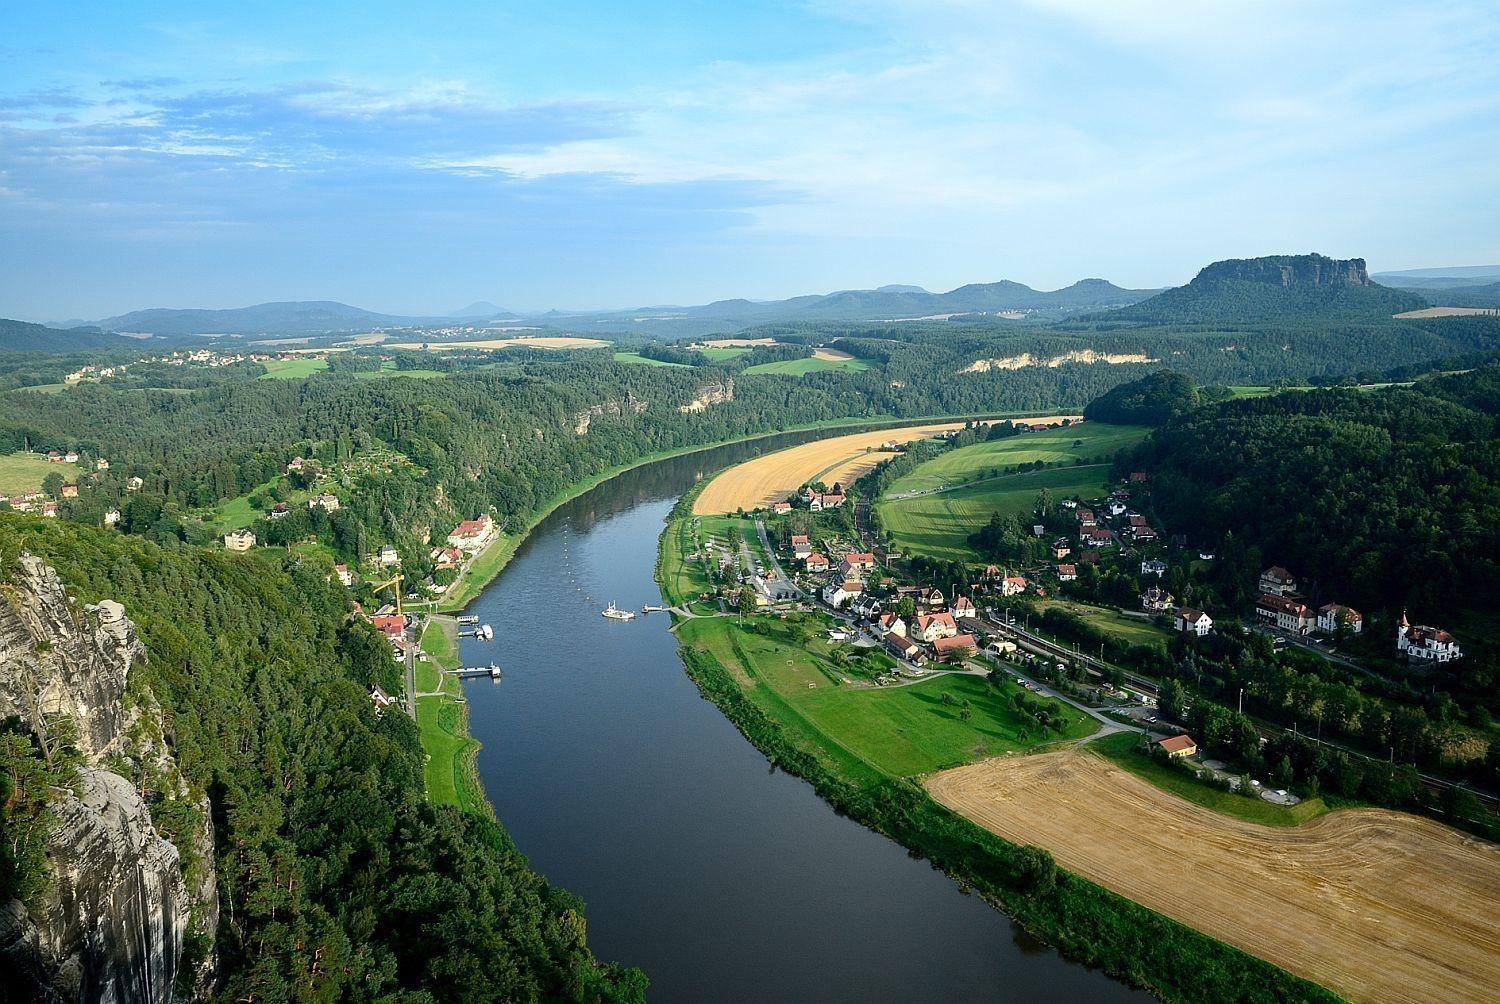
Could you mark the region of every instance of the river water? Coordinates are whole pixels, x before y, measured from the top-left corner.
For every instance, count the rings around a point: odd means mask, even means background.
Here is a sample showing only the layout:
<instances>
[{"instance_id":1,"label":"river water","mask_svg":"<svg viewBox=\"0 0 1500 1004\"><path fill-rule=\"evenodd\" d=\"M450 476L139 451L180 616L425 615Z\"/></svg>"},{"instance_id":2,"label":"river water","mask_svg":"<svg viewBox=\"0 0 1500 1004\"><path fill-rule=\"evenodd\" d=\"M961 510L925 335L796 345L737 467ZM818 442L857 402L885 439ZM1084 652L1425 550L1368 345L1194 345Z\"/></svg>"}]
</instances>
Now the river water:
<instances>
[{"instance_id":1,"label":"river water","mask_svg":"<svg viewBox=\"0 0 1500 1004\"><path fill-rule=\"evenodd\" d=\"M590 945L599 957L644 969L655 1001L1106 1001L1151 999L1034 943L1000 914L892 841L838 815L804 781L778 771L698 692L684 671L666 613L617 624L599 616L608 601L633 610L661 600L653 576L658 538L675 499L699 477L761 451L815 438L801 433L654 463L611 480L558 510L538 526L507 568L467 610L495 628L495 642L463 641L465 664L503 663L504 682L466 681L471 733L483 743L477 767L496 814L538 871L585 900Z\"/></svg>"}]
</instances>

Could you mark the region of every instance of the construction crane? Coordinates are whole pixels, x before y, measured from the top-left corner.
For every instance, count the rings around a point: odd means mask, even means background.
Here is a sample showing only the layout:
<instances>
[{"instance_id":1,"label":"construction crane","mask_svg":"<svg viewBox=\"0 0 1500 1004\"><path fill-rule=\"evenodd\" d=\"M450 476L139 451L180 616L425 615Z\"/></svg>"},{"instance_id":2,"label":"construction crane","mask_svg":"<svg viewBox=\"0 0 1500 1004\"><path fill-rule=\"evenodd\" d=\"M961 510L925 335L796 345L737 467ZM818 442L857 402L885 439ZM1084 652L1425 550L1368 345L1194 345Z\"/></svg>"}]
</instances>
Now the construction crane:
<instances>
[{"instance_id":1,"label":"construction crane","mask_svg":"<svg viewBox=\"0 0 1500 1004\"><path fill-rule=\"evenodd\" d=\"M402 616L402 592L401 585L403 576L398 572L393 579L372 585L372 591L377 593L387 588L391 588L395 599L395 611L398 616Z\"/></svg>"}]
</instances>

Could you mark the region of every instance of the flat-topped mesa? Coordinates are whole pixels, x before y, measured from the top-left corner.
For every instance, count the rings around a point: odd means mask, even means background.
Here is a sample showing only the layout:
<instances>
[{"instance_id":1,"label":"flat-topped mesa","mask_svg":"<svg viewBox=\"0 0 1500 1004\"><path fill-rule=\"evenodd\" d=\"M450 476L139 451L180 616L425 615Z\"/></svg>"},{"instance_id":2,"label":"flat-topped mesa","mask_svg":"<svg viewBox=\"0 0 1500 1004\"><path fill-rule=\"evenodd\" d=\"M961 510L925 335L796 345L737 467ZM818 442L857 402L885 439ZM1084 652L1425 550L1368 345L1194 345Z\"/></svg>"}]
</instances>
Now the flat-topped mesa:
<instances>
[{"instance_id":1,"label":"flat-topped mesa","mask_svg":"<svg viewBox=\"0 0 1500 1004\"><path fill-rule=\"evenodd\" d=\"M1343 285L1372 286L1364 258L1337 260L1313 252L1305 255L1279 255L1245 259L1232 259L1212 263L1201 270L1194 282L1230 279L1258 282L1284 287L1303 285L1320 286Z\"/></svg>"}]
</instances>

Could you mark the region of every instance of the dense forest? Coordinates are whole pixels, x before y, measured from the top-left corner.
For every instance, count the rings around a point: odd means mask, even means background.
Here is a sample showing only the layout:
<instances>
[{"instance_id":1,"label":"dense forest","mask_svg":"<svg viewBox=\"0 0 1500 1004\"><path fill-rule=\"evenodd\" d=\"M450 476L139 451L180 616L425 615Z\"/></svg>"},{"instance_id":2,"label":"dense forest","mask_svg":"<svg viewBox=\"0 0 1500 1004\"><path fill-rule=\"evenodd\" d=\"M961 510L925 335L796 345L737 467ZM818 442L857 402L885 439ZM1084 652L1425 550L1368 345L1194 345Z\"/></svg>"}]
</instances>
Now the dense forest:
<instances>
[{"instance_id":1,"label":"dense forest","mask_svg":"<svg viewBox=\"0 0 1500 1004\"><path fill-rule=\"evenodd\" d=\"M641 975L600 966L586 948L581 904L534 873L500 826L490 819L429 804L422 785L422 753L415 726L403 713L376 714L367 695L371 684L400 688L387 646L364 621L350 617L349 601L318 557L286 560L175 547L60 522L3 515L0 519L0 564L7 576L22 551L39 555L56 568L72 592L84 600L117 599L136 622L150 659L130 673L132 693L151 692L162 705L175 754L196 795L209 793L214 814L221 921L218 937L221 1000L379 1000L407 992L428 1000L638 999L645 984ZM166 836L179 841L197 825L190 799L174 799L150 785L152 818ZM150 765L124 764L127 773Z\"/></svg>"}]
</instances>

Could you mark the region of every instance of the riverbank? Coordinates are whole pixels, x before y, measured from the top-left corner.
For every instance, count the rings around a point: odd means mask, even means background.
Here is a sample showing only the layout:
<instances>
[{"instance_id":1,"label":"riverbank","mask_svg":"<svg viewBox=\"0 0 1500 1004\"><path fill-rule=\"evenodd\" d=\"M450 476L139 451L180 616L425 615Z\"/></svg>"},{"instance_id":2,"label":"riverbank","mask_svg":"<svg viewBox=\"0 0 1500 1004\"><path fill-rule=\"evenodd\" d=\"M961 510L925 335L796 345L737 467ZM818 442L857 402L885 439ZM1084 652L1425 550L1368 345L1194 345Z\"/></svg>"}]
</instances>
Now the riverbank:
<instances>
[{"instance_id":1,"label":"riverbank","mask_svg":"<svg viewBox=\"0 0 1500 1004\"><path fill-rule=\"evenodd\" d=\"M1035 748L1037 735L1015 733L1006 741L1008 698L982 679L963 677L967 689L935 679L901 708L876 707L892 695L880 690L843 694L844 708L814 708L840 686L807 640L796 652L783 625L772 616L751 616L742 627L728 620L678 622L680 653L694 684L775 766L807 780L822 797L860 823L886 835L932 863L1067 955L1173 1000L1334 1000L1327 991L1054 866L1046 853L1006 841L939 805L923 788L920 778L937 767ZM665 544L690 517L693 493L680 500L662 536ZM665 560L686 561L685 547L662 547L657 572L661 580L678 573ZM850 697L862 704L851 713ZM982 740L977 726L987 722Z\"/></svg>"},{"instance_id":2,"label":"riverbank","mask_svg":"<svg viewBox=\"0 0 1500 1004\"><path fill-rule=\"evenodd\" d=\"M754 442L783 435L847 428L880 429L942 421L958 422L1029 418L1048 415L1048 410L951 416L844 418L657 452L611 468L578 482L552 498L530 518L517 534L498 534L496 539L475 557L437 603L436 609L443 613L460 613L502 571L537 524L565 504L619 475L655 462L705 452L727 446Z\"/></svg>"},{"instance_id":3,"label":"riverbank","mask_svg":"<svg viewBox=\"0 0 1500 1004\"><path fill-rule=\"evenodd\" d=\"M615 477L648 464L738 444L750 443L783 435L849 428L885 428L930 422L932 418L842 419L654 453L582 480L552 498L515 534L501 534L475 557L438 603L421 640L429 662L418 664L418 693L431 695L417 698L417 724L426 759L425 773L429 798L437 803L455 805L464 810L493 815L474 765L480 746L470 735L461 682L436 668L457 669L460 663L456 632L451 616L463 611L502 572L537 525L562 506ZM1032 417L1046 412L954 416L951 421ZM448 621L448 628L435 632L432 625Z\"/></svg>"}]
</instances>

